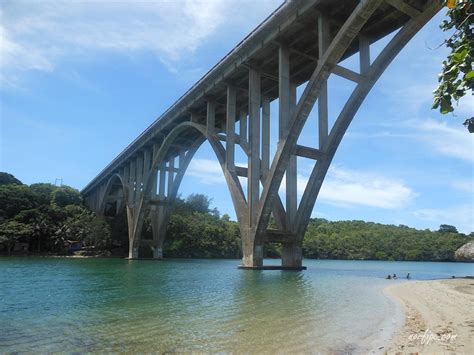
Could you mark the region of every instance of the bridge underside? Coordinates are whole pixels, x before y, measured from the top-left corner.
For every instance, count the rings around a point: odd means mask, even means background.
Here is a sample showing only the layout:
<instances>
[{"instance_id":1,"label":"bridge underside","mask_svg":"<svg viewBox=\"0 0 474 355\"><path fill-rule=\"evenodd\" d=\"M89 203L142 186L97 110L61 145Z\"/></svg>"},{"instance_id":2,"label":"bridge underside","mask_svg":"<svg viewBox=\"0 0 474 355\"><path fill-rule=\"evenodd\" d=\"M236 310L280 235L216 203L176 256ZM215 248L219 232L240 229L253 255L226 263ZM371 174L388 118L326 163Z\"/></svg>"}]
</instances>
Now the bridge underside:
<instances>
[{"instance_id":1,"label":"bridge underside","mask_svg":"<svg viewBox=\"0 0 474 355\"><path fill-rule=\"evenodd\" d=\"M126 207L130 248L129 258L138 258L139 245L151 246L155 258L161 259L168 219L182 179L196 151L206 139L214 151L223 171L234 205L242 238L242 266L246 268L263 268L263 247L267 243L280 243L282 247L282 268L302 269L302 241L321 186L338 146L356 112L379 77L408 41L434 16L441 6L437 0L388 0L342 1L294 0L281 6L211 70L102 171L82 192L90 207L99 214L103 214L113 200L115 208ZM333 75L345 79L352 92L337 115L329 116L331 92L327 82ZM316 102L317 108L313 145L299 144L301 133ZM298 191L298 161L301 157L313 161L313 167L304 191ZM152 222L153 240L141 239L143 223L148 216ZM377 56L371 58L371 44L392 33ZM243 152L247 164L236 164L236 151ZM358 61L358 70L346 68L343 63L353 62ZM273 216L275 228L267 227ZM276 106L277 112L271 113L269 108ZM246 192L241 182L242 177L246 183Z\"/></svg>"}]
</instances>

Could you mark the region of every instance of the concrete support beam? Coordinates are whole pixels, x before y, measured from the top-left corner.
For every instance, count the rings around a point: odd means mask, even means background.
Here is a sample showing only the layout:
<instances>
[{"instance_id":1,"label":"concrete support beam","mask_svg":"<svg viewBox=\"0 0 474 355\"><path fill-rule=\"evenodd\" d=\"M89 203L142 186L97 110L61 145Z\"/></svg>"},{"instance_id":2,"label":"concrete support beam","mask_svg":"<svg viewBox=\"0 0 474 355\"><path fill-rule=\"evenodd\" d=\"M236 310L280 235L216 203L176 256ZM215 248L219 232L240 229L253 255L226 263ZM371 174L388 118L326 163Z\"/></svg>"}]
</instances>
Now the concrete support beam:
<instances>
[{"instance_id":1,"label":"concrete support beam","mask_svg":"<svg viewBox=\"0 0 474 355\"><path fill-rule=\"evenodd\" d=\"M143 168L144 164L143 153L139 152L137 155L136 162L136 184L135 199L138 200L141 195L143 188Z\"/></svg>"},{"instance_id":2,"label":"concrete support beam","mask_svg":"<svg viewBox=\"0 0 474 355\"><path fill-rule=\"evenodd\" d=\"M260 195L260 116L261 94L261 77L259 72L255 69L249 69L249 150L248 165L249 169L248 184L248 198L249 218L250 226L254 226L257 216L257 212Z\"/></svg>"},{"instance_id":3,"label":"concrete support beam","mask_svg":"<svg viewBox=\"0 0 474 355\"><path fill-rule=\"evenodd\" d=\"M302 261L303 257L302 252L302 242L294 243L284 243L282 246L282 267L284 268L288 267L295 268L302 268Z\"/></svg>"},{"instance_id":4,"label":"concrete support beam","mask_svg":"<svg viewBox=\"0 0 474 355\"><path fill-rule=\"evenodd\" d=\"M370 44L369 40L365 37L363 36L359 36L359 51L360 67L360 71L361 75L366 76L370 68L371 63L370 62Z\"/></svg>"},{"instance_id":5,"label":"concrete support beam","mask_svg":"<svg viewBox=\"0 0 474 355\"><path fill-rule=\"evenodd\" d=\"M318 149L300 145L296 145L296 155L302 157L315 160L318 160L322 158L324 154Z\"/></svg>"},{"instance_id":6,"label":"concrete support beam","mask_svg":"<svg viewBox=\"0 0 474 355\"><path fill-rule=\"evenodd\" d=\"M136 187L136 160L134 159L133 158L130 162L129 174L130 194L130 199L131 201L135 201Z\"/></svg>"},{"instance_id":7,"label":"concrete support beam","mask_svg":"<svg viewBox=\"0 0 474 355\"><path fill-rule=\"evenodd\" d=\"M179 156L179 170L183 170L185 166L186 162L186 149L185 151L184 149L180 151Z\"/></svg>"},{"instance_id":8,"label":"concrete support beam","mask_svg":"<svg viewBox=\"0 0 474 355\"><path fill-rule=\"evenodd\" d=\"M152 246L153 254L153 259L155 259L159 260L163 259L163 251L162 247L154 246Z\"/></svg>"},{"instance_id":9,"label":"concrete support beam","mask_svg":"<svg viewBox=\"0 0 474 355\"><path fill-rule=\"evenodd\" d=\"M328 137L328 95L327 80L322 86L320 93L318 97L318 111L319 143L319 149L324 150L327 143ZM330 44L331 39L330 36L330 25L329 18L324 14L320 14L318 18L318 39L319 57L321 61L326 51Z\"/></svg>"},{"instance_id":10,"label":"concrete support beam","mask_svg":"<svg viewBox=\"0 0 474 355\"><path fill-rule=\"evenodd\" d=\"M363 78L360 74L353 71L342 66L338 65L333 68L333 72L334 74L351 81L358 83L362 82Z\"/></svg>"},{"instance_id":11,"label":"concrete support beam","mask_svg":"<svg viewBox=\"0 0 474 355\"><path fill-rule=\"evenodd\" d=\"M151 194L152 198L156 198L158 194L157 188L159 187L157 186L158 180L158 169L155 168L151 173L153 177L152 178L152 183ZM161 144L157 142L153 142L153 148L152 161L156 161L155 160L158 154Z\"/></svg>"},{"instance_id":12,"label":"concrete support beam","mask_svg":"<svg viewBox=\"0 0 474 355\"><path fill-rule=\"evenodd\" d=\"M174 170L175 158L173 157L171 157L169 161L168 180L168 188L167 195L169 198L172 194L174 178Z\"/></svg>"},{"instance_id":13,"label":"concrete support beam","mask_svg":"<svg viewBox=\"0 0 474 355\"><path fill-rule=\"evenodd\" d=\"M215 102L212 100L208 100L207 102L206 119L206 123L207 131L210 135L215 133Z\"/></svg>"},{"instance_id":14,"label":"concrete support beam","mask_svg":"<svg viewBox=\"0 0 474 355\"><path fill-rule=\"evenodd\" d=\"M231 84L227 88L227 94L226 117L226 168L230 171L235 171L235 129L236 107L236 89Z\"/></svg>"},{"instance_id":15,"label":"concrete support beam","mask_svg":"<svg viewBox=\"0 0 474 355\"><path fill-rule=\"evenodd\" d=\"M285 137L290 113L290 83L289 60L289 49L285 46L281 45L279 49L279 79L278 83L279 95L279 139L280 141Z\"/></svg>"},{"instance_id":16,"label":"concrete support beam","mask_svg":"<svg viewBox=\"0 0 474 355\"><path fill-rule=\"evenodd\" d=\"M385 0L386 2L398 10L402 12L411 17L415 17L420 16L421 12L408 4L405 1L401 0Z\"/></svg>"},{"instance_id":17,"label":"concrete support beam","mask_svg":"<svg viewBox=\"0 0 474 355\"><path fill-rule=\"evenodd\" d=\"M122 178L125 185L129 185L128 184L130 180L130 166L128 162L126 164L125 162L123 169L123 173Z\"/></svg>"},{"instance_id":18,"label":"concrete support beam","mask_svg":"<svg viewBox=\"0 0 474 355\"><path fill-rule=\"evenodd\" d=\"M159 187L158 196L160 199L164 199L165 197L165 186L166 176L165 163L163 162L160 167L159 170Z\"/></svg>"},{"instance_id":19,"label":"concrete support beam","mask_svg":"<svg viewBox=\"0 0 474 355\"><path fill-rule=\"evenodd\" d=\"M143 156L143 181L146 182L149 175L152 162L152 151L149 149L151 148L145 148Z\"/></svg>"},{"instance_id":20,"label":"concrete support beam","mask_svg":"<svg viewBox=\"0 0 474 355\"><path fill-rule=\"evenodd\" d=\"M269 169L270 161L270 100L264 96L262 99L262 160L262 165L261 167L263 176L267 177L266 176Z\"/></svg>"},{"instance_id":21,"label":"concrete support beam","mask_svg":"<svg viewBox=\"0 0 474 355\"><path fill-rule=\"evenodd\" d=\"M244 146L247 141L247 114L246 112L242 110L239 114L240 134L240 144Z\"/></svg>"},{"instance_id":22,"label":"concrete support beam","mask_svg":"<svg viewBox=\"0 0 474 355\"><path fill-rule=\"evenodd\" d=\"M296 155L292 154L289 158L289 160L286 172L286 224L287 228L291 230L293 226L294 221L297 211L297 159ZM290 82L289 101L289 117L291 118L293 114L294 110L296 106L296 85Z\"/></svg>"}]
</instances>

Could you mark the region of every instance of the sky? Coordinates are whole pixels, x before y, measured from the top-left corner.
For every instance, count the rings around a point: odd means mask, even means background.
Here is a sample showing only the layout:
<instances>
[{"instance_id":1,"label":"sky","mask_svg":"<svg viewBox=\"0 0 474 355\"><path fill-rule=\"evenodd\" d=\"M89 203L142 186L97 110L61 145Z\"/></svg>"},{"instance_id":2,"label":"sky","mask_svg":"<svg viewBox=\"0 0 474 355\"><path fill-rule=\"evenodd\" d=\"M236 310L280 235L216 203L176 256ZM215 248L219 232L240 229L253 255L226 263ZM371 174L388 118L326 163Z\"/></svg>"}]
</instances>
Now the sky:
<instances>
[{"instance_id":1,"label":"sky","mask_svg":"<svg viewBox=\"0 0 474 355\"><path fill-rule=\"evenodd\" d=\"M179 97L281 3L273 0L139 1L0 1L0 170L11 173L25 183L54 182L60 178L65 184L81 189ZM337 152L313 211L313 216L334 220L362 220L436 230L440 224L452 224L465 234L474 231L474 134L469 134L462 122L474 113L474 100L472 94L459 102L454 114L442 115L431 109L432 95L442 63L448 52L441 44L446 36L438 27L446 11L442 10L403 50L379 80L356 115ZM180 189L181 197L197 192L211 196L213 206L235 218L235 213L221 169L208 143L204 143L191 163ZM330 117L335 118L354 86L346 80L331 76L329 81ZM316 105L298 142L317 147ZM298 192L300 198L312 166L310 160L298 158ZM372 60L390 38L385 38L371 46ZM277 121L275 103L272 103L272 122ZM344 64L351 69L356 63L350 57ZM236 155L236 161L246 165L242 153Z\"/></svg>"}]
</instances>

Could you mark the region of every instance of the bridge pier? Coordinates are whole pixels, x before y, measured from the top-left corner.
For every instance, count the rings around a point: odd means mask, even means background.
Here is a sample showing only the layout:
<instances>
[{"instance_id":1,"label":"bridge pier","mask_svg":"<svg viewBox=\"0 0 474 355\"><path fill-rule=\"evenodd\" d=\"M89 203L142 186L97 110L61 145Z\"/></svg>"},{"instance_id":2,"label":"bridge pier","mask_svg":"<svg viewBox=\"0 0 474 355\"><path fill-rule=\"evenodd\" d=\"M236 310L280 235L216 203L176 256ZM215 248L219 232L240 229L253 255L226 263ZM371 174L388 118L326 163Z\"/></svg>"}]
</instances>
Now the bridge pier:
<instances>
[{"instance_id":1,"label":"bridge pier","mask_svg":"<svg viewBox=\"0 0 474 355\"><path fill-rule=\"evenodd\" d=\"M303 269L302 262L303 257L302 252L302 247L301 243L284 243L282 246L282 268L299 268Z\"/></svg>"},{"instance_id":2,"label":"bridge pier","mask_svg":"<svg viewBox=\"0 0 474 355\"><path fill-rule=\"evenodd\" d=\"M163 259L163 251L162 247L154 246L152 246L153 254L153 259L155 259L159 260Z\"/></svg>"}]
</instances>

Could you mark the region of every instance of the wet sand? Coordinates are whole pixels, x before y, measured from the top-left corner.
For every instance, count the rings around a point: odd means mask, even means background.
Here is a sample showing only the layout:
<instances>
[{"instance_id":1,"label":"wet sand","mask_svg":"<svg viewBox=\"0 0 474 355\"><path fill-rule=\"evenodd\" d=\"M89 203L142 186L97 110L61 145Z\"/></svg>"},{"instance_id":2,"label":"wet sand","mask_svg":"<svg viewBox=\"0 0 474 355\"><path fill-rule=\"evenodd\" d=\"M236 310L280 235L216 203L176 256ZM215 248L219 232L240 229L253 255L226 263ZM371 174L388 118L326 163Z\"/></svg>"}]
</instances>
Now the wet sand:
<instances>
[{"instance_id":1,"label":"wet sand","mask_svg":"<svg viewBox=\"0 0 474 355\"><path fill-rule=\"evenodd\" d=\"M385 288L384 292L401 305L405 313L405 323L393 338L385 349L386 353L391 354L474 354L474 279L453 279L451 280L419 281L412 281L391 285Z\"/></svg>"}]
</instances>

